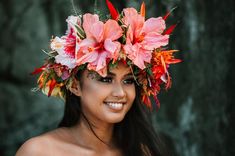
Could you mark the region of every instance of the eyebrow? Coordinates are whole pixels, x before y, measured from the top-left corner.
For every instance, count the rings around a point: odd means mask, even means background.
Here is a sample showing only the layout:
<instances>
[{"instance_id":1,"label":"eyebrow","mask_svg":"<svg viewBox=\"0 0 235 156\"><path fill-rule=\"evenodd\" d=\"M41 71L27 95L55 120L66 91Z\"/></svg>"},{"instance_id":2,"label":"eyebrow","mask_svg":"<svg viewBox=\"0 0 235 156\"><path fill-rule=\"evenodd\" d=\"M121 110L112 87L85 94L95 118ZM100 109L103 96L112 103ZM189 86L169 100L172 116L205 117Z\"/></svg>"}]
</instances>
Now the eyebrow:
<instances>
[{"instance_id":1,"label":"eyebrow","mask_svg":"<svg viewBox=\"0 0 235 156\"><path fill-rule=\"evenodd\" d=\"M107 75L112 76L116 76L116 74L111 72L110 73L109 71ZM133 76L133 75L130 71L130 73L124 75L124 77L129 76Z\"/></svg>"}]
</instances>

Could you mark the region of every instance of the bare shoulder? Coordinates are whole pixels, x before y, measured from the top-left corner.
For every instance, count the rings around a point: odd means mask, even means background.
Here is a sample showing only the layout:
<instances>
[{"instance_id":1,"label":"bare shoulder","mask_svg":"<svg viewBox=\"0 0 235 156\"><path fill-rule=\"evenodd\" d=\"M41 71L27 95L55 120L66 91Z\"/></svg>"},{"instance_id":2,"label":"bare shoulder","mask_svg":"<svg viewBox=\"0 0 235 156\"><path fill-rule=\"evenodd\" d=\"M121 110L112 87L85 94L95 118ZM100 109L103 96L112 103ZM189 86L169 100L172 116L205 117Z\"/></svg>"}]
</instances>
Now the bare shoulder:
<instances>
[{"instance_id":1,"label":"bare shoulder","mask_svg":"<svg viewBox=\"0 0 235 156\"><path fill-rule=\"evenodd\" d=\"M49 143L48 144L48 140L44 137L38 136L40 137L35 137L28 140L20 147L16 154L16 156L29 156L33 155L36 156L40 156L45 155L45 151L44 153L45 148L47 148Z\"/></svg>"},{"instance_id":2,"label":"bare shoulder","mask_svg":"<svg viewBox=\"0 0 235 156\"><path fill-rule=\"evenodd\" d=\"M61 129L58 129L51 131L42 135L32 138L26 141L19 149L16 154L16 156L30 156L34 155L35 156L50 156L52 152L53 154L54 152L55 146L61 142L62 138L61 140L60 134L62 130Z\"/></svg>"}]
</instances>

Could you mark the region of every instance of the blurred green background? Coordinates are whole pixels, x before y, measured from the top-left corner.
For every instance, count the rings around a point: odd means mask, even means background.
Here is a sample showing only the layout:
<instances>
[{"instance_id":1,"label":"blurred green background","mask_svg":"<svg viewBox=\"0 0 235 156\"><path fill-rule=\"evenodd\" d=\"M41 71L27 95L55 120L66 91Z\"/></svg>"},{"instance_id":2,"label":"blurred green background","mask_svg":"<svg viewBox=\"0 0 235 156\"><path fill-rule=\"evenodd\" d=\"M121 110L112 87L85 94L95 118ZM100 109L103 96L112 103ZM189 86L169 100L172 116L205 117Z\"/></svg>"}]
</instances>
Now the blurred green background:
<instances>
[{"instance_id":1,"label":"blurred green background","mask_svg":"<svg viewBox=\"0 0 235 156\"><path fill-rule=\"evenodd\" d=\"M158 131L164 138L170 152L175 156L235 156L235 150L234 123L235 116L234 95L233 91L235 86L234 67L235 54L234 50L235 16L234 0L218 1L220 0L146 0L147 17L156 16L162 16L175 6L179 7L172 14L167 21L168 26L175 23L179 23L171 37L170 44L170 48L181 50L176 56L184 61L177 65L172 65L170 70L173 81L172 89L160 93L159 98L161 102L161 109L153 115L153 123ZM60 36L64 34L67 26L65 22L67 16L76 13L94 12L94 0L74 0L74 8L70 0L0 0L0 7L0 125L0 156L13 156L21 144L30 137L38 135L56 127L63 114L63 101L53 98L48 98L40 92L31 92L31 89L36 86L36 77L30 76L35 67L42 65L43 60L47 56L40 50L49 48L49 42L52 36ZM142 1L128 0L110 0L120 11L123 7L132 6L139 9ZM105 0L98 0L97 6L99 11L109 14L105 4Z\"/></svg>"}]
</instances>

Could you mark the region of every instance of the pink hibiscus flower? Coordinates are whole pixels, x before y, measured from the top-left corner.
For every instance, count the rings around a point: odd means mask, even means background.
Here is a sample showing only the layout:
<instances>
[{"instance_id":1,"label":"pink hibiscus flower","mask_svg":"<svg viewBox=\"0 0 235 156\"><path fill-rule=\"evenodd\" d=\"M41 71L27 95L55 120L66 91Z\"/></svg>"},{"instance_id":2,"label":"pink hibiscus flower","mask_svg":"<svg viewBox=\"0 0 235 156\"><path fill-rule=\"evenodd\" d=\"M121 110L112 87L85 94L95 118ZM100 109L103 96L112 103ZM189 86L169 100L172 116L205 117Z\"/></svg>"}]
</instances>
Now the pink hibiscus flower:
<instances>
[{"instance_id":1,"label":"pink hibiscus flower","mask_svg":"<svg viewBox=\"0 0 235 156\"><path fill-rule=\"evenodd\" d=\"M107 61L112 60L110 59L116 60L118 57L121 46L121 44L117 41L116 40L121 37L123 32L121 28L118 24L117 21L110 19L106 22L104 23L100 21L98 15L86 14L83 17L83 26L86 36L86 38L79 43L78 44L79 48L76 54L77 64L80 65L88 62L88 66L87 66L89 70L94 70L100 74L102 76L106 76L107 72L106 67Z\"/></svg>"},{"instance_id":2,"label":"pink hibiscus flower","mask_svg":"<svg viewBox=\"0 0 235 156\"><path fill-rule=\"evenodd\" d=\"M76 65L75 52L77 47L75 43L80 41L80 39L76 34L76 25L80 25L81 23L80 19L78 17L74 16L69 16L67 20L66 20L68 23L68 29L65 36L60 37L56 37L52 40L51 45L51 49L56 51L59 54L55 56L55 62L66 66L71 69L73 69Z\"/></svg>"},{"instance_id":3,"label":"pink hibiscus flower","mask_svg":"<svg viewBox=\"0 0 235 156\"><path fill-rule=\"evenodd\" d=\"M166 27L165 25L165 21L161 17L155 18L151 18L145 21L144 17L139 14L138 13L134 8L126 8L125 10L124 8L124 13L123 22L128 26L129 26L127 33L126 45L123 46L124 50L127 55L127 57L133 61L133 63L141 69L145 69L145 62L150 63L150 62L152 55L152 51L157 48L167 45L169 40L169 35L162 35L162 34Z\"/></svg>"}]
</instances>

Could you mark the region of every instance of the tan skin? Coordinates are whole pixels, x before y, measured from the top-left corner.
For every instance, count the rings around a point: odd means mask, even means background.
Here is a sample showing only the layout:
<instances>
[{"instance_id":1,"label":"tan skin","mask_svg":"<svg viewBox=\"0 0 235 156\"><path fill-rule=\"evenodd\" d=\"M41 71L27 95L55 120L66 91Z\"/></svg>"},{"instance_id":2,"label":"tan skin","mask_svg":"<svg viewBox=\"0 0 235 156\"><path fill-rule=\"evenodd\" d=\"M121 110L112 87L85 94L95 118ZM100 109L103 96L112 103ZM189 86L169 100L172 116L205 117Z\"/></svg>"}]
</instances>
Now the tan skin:
<instances>
[{"instance_id":1,"label":"tan skin","mask_svg":"<svg viewBox=\"0 0 235 156\"><path fill-rule=\"evenodd\" d=\"M84 72L81 79L82 84L75 80L70 90L74 94L81 97L81 101L82 111L91 124L95 133L102 141L97 138L91 130L86 120L85 120L83 116L76 126L68 128L60 128L29 140L25 142L17 152L15 156L75 156L73 155L80 156L119 156L123 155L120 149L115 144L113 138L113 128L115 123L122 121L126 114L130 109L135 98L135 89L133 76L129 67L119 62L118 67L110 69L107 77L103 78L86 70Z\"/></svg>"}]
</instances>

